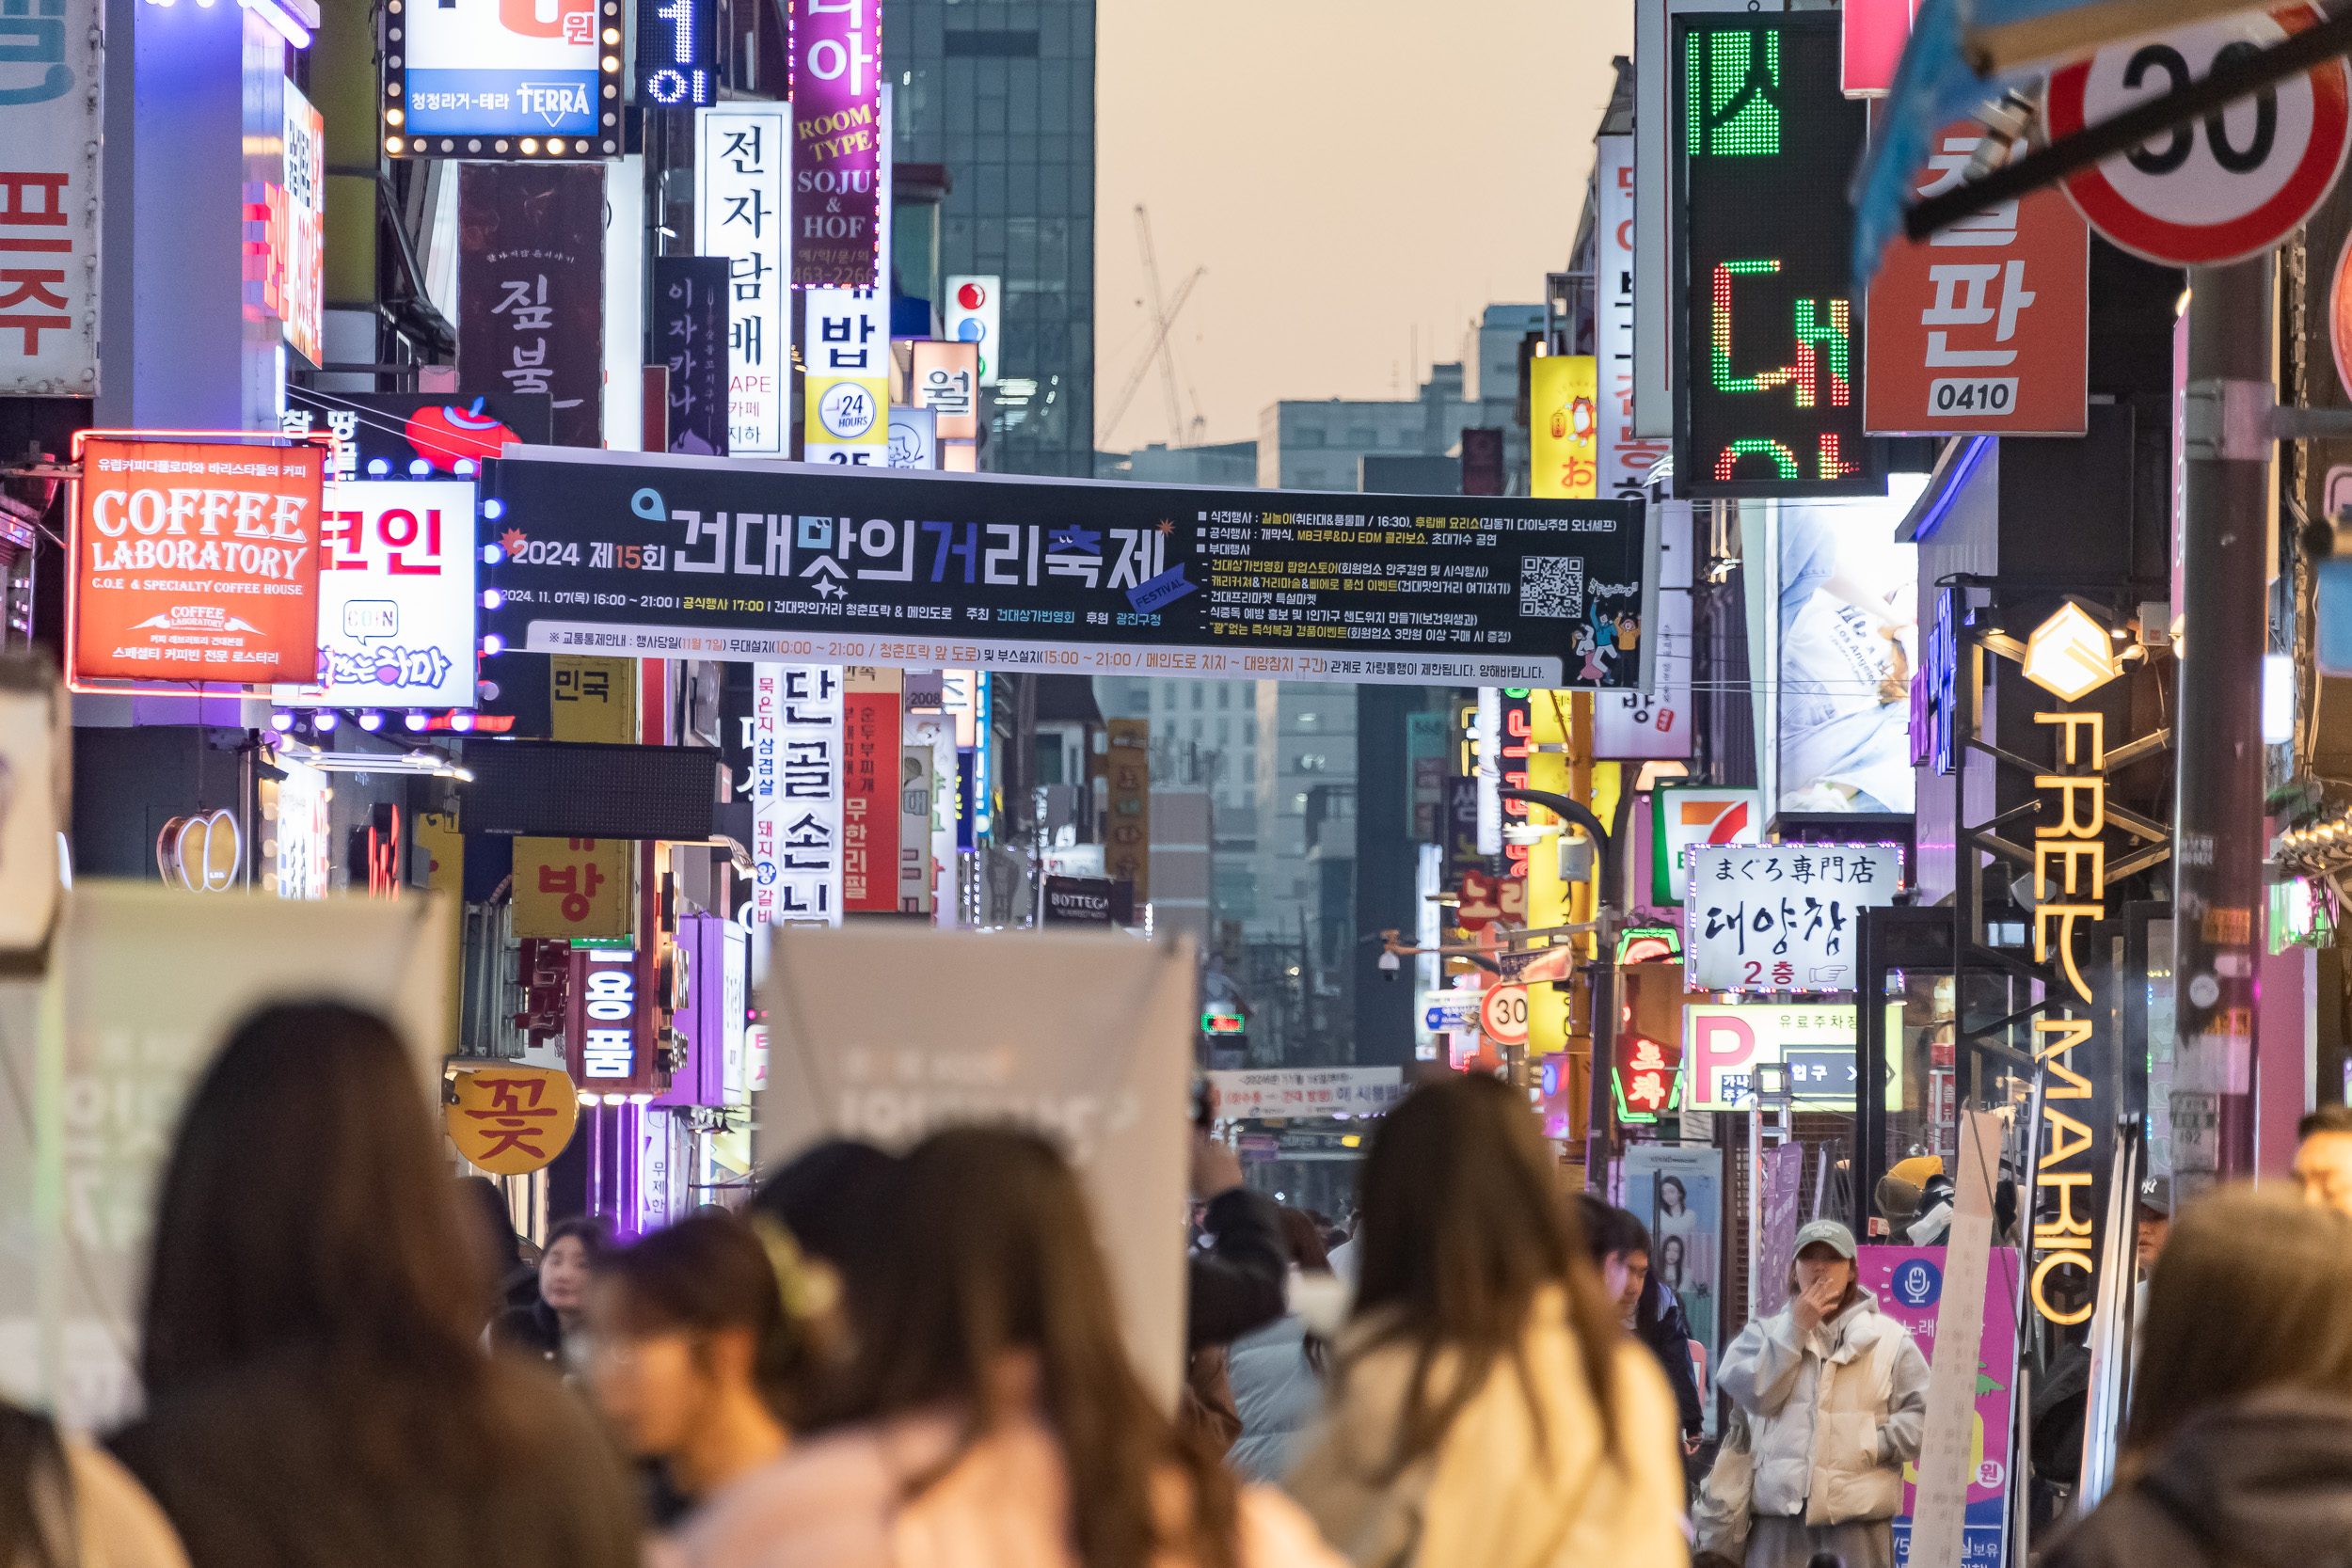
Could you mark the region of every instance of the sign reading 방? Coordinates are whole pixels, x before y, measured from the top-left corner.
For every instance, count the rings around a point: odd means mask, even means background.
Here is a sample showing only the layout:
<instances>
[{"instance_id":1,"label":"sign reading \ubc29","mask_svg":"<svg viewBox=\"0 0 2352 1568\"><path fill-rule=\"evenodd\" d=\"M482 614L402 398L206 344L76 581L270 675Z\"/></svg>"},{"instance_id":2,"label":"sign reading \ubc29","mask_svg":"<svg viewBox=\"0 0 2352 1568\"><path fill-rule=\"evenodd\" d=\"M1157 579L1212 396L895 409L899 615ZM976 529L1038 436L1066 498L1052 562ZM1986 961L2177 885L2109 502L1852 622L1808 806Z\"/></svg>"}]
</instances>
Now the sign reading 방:
<instances>
[{"instance_id":1,"label":"sign reading \ubc29","mask_svg":"<svg viewBox=\"0 0 2352 1568\"><path fill-rule=\"evenodd\" d=\"M484 575L501 594L484 628L528 651L716 659L1346 681L1631 689L1644 684L1654 646L1654 548L1640 504L1614 501L1342 496L813 467L806 465L520 448L488 467L484 493L502 505L501 561Z\"/></svg>"},{"instance_id":2,"label":"sign reading \ubc29","mask_svg":"<svg viewBox=\"0 0 2352 1568\"><path fill-rule=\"evenodd\" d=\"M70 608L73 677L260 684L312 680L318 673L318 524L326 451L323 446L156 441L99 437L82 443Z\"/></svg>"}]
</instances>

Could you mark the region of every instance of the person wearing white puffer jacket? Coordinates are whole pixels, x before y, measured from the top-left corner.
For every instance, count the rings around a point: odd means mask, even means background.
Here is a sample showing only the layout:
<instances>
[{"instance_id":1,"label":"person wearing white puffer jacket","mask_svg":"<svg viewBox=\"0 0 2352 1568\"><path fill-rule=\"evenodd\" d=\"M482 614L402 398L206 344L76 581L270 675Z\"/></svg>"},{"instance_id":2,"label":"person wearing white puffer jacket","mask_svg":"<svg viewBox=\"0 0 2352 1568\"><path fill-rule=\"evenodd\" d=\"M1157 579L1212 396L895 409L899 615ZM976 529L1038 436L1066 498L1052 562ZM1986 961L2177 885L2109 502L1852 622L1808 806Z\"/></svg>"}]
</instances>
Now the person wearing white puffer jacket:
<instances>
[{"instance_id":1,"label":"person wearing white puffer jacket","mask_svg":"<svg viewBox=\"0 0 2352 1568\"><path fill-rule=\"evenodd\" d=\"M1752 1516L1746 1543L1745 1568L1804 1568L1820 1551L1837 1554L1848 1568L1894 1568L1891 1519L1901 1504L1901 1465L1916 1458L1922 1435L1929 1367L1905 1327L1879 1312L1876 1295L1858 1285L1852 1234L1836 1221L1815 1220L1798 1230L1788 1302L1777 1313L1750 1323L1724 1354L1718 1383L1739 1406L1752 1433Z\"/></svg>"}]
</instances>

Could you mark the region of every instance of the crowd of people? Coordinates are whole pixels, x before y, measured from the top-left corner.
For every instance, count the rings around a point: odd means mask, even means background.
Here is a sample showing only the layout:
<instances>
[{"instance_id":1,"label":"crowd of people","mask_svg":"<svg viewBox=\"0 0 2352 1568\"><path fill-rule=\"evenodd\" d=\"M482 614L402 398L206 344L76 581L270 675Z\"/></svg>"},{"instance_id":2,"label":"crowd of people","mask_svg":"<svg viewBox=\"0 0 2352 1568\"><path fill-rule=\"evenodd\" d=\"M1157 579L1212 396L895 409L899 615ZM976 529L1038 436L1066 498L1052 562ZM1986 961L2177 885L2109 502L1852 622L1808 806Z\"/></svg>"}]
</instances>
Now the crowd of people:
<instances>
[{"instance_id":1,"label":"crowd of people","mask_svg":"<svg viewBox=\"0 0 2352 1568\"><path fill-rule=\"evenodd\" d=\"M265 1009L232 1034L191 1095L161 1186L140 1349L145 1411L101 1448L0 1407L0 1564L8 1568L1536 1568L1572 1564L1890 1568L1904 1465L1918 1455L1928 1370L1917 1347L1859 1282L1854 1238L1834 1220L1801 1228L1781 1309L1746 1324L1717 1370L1727 1431L1702 1475L1703 1374L1647 1231L1625 1211L1567 1192L1522 1096L1490 1076L1452 1076L1416 1087L1377 1124L1344 1231L1249 1191L1230 1150L1200 1141L1181 1397L1159 1398L1135 1364L1076 1174L1049 1141L1003 1127L951 1128L897 1155L854 1143L821 1145L773 1174L739 1212L711 1207L624 1244L590 1222L564 1222L529 1259L493 1193L451 1180L403 1042L374 1016L323 1003ZM2171 1217L2153 1271L2117 1488L2042 1558L2058 1568L2336 1561L2352 1534L2352 1216L2269 1191L2223 1191Z\"/></svg>"}]
</instances>

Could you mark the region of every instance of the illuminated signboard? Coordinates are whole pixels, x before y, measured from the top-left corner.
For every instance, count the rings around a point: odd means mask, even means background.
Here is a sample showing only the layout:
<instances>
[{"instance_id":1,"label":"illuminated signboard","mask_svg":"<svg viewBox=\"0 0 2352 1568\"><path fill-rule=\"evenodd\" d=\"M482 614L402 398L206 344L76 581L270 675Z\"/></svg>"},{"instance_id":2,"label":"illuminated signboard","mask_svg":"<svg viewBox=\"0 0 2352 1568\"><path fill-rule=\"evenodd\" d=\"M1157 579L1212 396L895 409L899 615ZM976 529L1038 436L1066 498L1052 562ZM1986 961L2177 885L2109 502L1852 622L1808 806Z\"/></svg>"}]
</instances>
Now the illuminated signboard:
<instances>
[{"instance_id":1,"label":"illuminated signboard","mask_svg":"<svg viewBox=\"0 0 2352 1568\"><path fill-rule=\"evenodd\" d=\"M1852 293L1848 183L1865 143L1866 109L1840 96L1836 13L1809 15L1693 14L1681 17L1679 105L1674 123L1684 249L1683 442L1676 471L1680 493L1696 496L1791 496L1883 493L1883 456L1864 436L1862 313Z\"/></svg>"},{"instance_id":2,"label":"illuminated signboard","mask_svg":"<svg viewBox=\"0 0 2352 1568\"><path fill-rule=\"evenodd\" d=\"M621 154L622 8L617 0L388 0L383 10L384 150L394 156L440 156L471 159L604 159Z\"/></svg>"},{"instance_id":3,"label":"illuminated signboard","mask_svg":"<svg viewBox=\"0 0 2352 1568\"><path fill-rule=\"evenodd\" d=\"M476 698L474 492L471 483L447 480L362 481L326 486L319 562L318 636L320 683L280 685L274 694L280 703L302 705L473 707Z\"/></svg>"},{"instance_id":4,"label":"illuminated signboard","mask_svg":"<svg viewBox=\"0 0 2352 1568\"><path fill-rule=\"evenodd\" d=\"M1797 1110L1851 1112L1854 1108L1858 1037L1856 1008L1853 1004L1692 1004L1684 1009L1682 1061L1690 1082L1684 1108L1705 1112L1747 1110L1758 1064L1786 1063ZM1885 1107L1899 1112L1903 1106L1902 1052L1889 1050ZM1901 1038L1900 1003L1887 1005L1888 1039Z\"/></svg>"},{"instance_id":5,"label":"illuminated signboard","mask_svg":"<svg viewBox=\"0 0 2352 1568\"><path fill-rule=\"evenodd\" d=\"M639 102L671 107L706 106L717 101L718 50L715 0L639 0L636 52L636 80Z\"/></svg>"}]
</instances>

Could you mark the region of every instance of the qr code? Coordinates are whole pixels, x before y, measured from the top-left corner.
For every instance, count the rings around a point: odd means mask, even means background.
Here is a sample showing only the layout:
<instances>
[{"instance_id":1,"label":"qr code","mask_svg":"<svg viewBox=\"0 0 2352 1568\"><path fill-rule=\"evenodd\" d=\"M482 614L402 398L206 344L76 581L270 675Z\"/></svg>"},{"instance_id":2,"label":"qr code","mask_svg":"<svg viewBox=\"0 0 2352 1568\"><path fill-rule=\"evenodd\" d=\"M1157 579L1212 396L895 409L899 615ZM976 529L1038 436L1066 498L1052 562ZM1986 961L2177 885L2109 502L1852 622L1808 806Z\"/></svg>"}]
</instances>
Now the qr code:
<instances>
[{"instance_id":1,"label":"qr code","mask_svg":"<svg viewBox=\"0 0 2352 1568\"><path fill-rule=\"evenodd\" d=\"M1519 591L1519 613L1522 617L1581 619L1583 613L1584 564L1581 557L1523 557Z\"/></svg>"}]
</instances>

